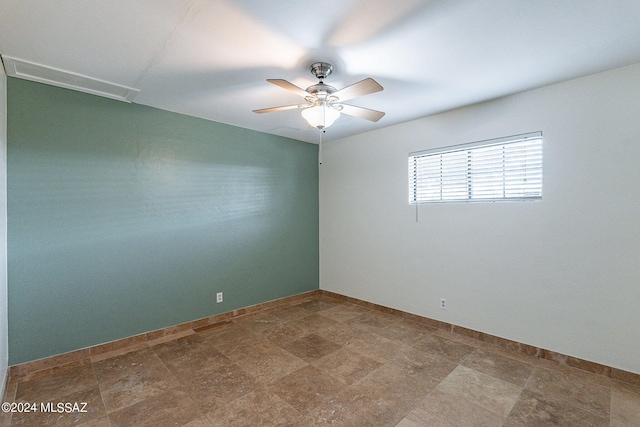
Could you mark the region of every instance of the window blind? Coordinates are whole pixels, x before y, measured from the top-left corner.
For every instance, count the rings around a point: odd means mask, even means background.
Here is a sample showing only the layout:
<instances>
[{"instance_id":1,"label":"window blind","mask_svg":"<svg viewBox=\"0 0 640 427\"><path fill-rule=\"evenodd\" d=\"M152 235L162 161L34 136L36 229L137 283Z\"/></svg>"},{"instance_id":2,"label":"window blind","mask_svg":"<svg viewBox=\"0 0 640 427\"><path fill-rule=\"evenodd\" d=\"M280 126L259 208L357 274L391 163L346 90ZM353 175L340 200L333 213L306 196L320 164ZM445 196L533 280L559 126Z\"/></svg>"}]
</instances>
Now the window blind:
<instances>
[{"instance_id":1,"label":"window blind","mask_svg":"<svg viewBox=\"0 0 640 427\"><path fill-rule=\"evenodd\" d=\"M538 199L542 198L542 132L528 134L477 142L443 149L423 151L409 154L409 204L436 202L518 200Z\"/></svg>"}]
</instances>

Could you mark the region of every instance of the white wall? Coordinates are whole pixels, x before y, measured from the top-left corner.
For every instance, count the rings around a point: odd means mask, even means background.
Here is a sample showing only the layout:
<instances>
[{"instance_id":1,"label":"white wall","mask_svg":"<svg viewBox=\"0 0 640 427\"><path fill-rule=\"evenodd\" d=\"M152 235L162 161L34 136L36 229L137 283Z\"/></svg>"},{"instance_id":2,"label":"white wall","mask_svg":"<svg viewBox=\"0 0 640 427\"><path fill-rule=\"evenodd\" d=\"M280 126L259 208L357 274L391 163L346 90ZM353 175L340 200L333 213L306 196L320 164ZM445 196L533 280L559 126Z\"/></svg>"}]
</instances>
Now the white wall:
<instances>
[{"instance_id":1,"label":"white wall","mask_svg":"<svg viewBox=\"0 0 640 427\"><path fill-rule=\"evenodd\" d=\"M7 100L6 77L3 67L0 64L0 396L3 395L8 362L8 327L7 304L7 212L6 169L7 141Z\"/></svg>"},{"instance_id":2,"label":"white wall","mask_svg":"<svg viewBox=\"0 0 640 427\"><path fill-rule=\"evenodd\" d=\"M324 289L640 374L640 64L629 66L325 144L320 175L320 284ZM421 205L416 223L416 209L408 204L407 156L409 152L523 133L542 130L544 138L543 200L538 202L513 202ZM438 308L441 296L448 299L447 311Z\"/></svg>"}]
</instances>

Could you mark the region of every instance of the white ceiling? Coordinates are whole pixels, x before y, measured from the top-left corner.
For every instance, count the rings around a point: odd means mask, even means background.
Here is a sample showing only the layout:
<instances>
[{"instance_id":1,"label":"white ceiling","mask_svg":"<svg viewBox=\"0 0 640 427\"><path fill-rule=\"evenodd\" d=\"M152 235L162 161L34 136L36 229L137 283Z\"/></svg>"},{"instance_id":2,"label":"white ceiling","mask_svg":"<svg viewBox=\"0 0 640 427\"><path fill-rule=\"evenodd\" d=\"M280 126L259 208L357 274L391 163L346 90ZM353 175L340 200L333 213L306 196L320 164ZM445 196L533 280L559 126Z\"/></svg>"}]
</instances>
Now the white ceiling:
<instances>
[{"instance_id":1,"label":"white ceiling","mask_svg":"<svg viewBox=\"0 0 640 427\"><path fill-rule=\"evenodd\" d=\"M297 110L258 115L251 110L301 102L301 98L265 81L269 78L286 79L303 88L317 82L307 69L313 61L331 62L336 70L325 82L339 89L369 76L384 86L384 91L352 100L348 103L387 112L377 124L344 115L326 132L325 141L363 132L640 61L640 0L279 0L1 0L0 5L0 55L38 64L140 90L133 102L309 142L318 142L318 131L307 126Z\"/></svg>"}]
</instances>

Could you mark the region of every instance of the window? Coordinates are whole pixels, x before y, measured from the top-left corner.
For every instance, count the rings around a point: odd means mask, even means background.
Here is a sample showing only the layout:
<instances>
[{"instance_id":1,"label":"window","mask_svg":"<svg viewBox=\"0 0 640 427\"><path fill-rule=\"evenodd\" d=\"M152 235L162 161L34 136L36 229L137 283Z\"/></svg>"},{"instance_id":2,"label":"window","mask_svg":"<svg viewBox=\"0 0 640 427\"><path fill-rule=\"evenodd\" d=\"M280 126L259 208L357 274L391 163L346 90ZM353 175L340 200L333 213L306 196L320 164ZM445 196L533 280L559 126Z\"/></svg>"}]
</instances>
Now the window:
<instances>
[{"instance_id":1,"label":"window","mask_svg":"<svg viewBox=\"0 0 640 427\"><path fill-rule=\"evenodd\" d=\"M536 200L542 198L542 132L528 134L478 142L441 149L410 153L408 161L409 173L409 204L425 203L519 200Z\"/></svg>"}]
</instances>

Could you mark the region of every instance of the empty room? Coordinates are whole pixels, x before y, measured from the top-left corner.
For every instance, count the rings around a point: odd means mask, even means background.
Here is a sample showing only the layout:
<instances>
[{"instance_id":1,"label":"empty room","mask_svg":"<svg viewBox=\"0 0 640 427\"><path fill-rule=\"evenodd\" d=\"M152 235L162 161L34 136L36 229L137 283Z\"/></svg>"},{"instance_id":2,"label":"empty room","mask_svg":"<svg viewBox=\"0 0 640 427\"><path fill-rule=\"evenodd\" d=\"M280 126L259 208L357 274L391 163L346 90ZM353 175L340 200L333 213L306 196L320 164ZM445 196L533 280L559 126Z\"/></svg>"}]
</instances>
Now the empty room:
<instances>
[{"instance_id":1,"label":"empty room","mask_svg":"<svg viewBox=\"0 0 640 427\"><path fill-rule=\"evenodd\" d=\"M400 0L259 1L255 0L1 0L0 5L0 255L0 427L31 426L133 427L314 426L419 427L640 426L640 0Z\"/></svg>"}]
</instances>

